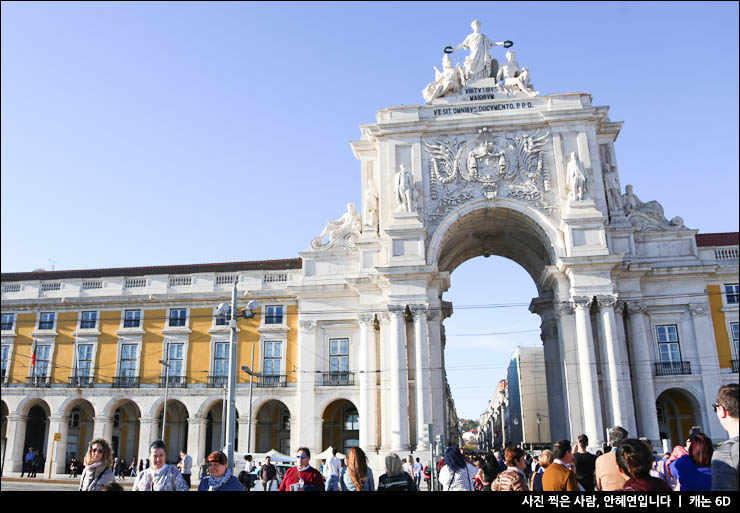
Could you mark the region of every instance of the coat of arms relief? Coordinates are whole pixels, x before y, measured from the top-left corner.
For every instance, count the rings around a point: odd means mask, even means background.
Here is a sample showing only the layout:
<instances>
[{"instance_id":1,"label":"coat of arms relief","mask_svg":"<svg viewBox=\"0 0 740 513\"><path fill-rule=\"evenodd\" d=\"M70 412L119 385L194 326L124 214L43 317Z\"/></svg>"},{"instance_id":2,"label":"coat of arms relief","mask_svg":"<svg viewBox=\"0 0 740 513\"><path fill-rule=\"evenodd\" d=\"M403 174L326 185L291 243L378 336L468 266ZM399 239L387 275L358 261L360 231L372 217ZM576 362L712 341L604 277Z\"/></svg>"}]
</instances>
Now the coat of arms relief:
<instances>
[{"instance_id":1,"label":"coat of arms relief","mask_svg":"<svg viewBox=\"0 0 740 513\"><path fill-rule=\"evenodd\" d=\"M543 152L550 139L550 132L519 132L511 134L496 132L486 127L478 130L473 138L446 138L442 140L424 140L429 171L429 196L426 211L427 224L436 226L447 213L458 205L477 199L509 198L525 201L550 215L558 215L556 196L552 189L552 181L547 160Z\"/></svg>"}]
</instances>

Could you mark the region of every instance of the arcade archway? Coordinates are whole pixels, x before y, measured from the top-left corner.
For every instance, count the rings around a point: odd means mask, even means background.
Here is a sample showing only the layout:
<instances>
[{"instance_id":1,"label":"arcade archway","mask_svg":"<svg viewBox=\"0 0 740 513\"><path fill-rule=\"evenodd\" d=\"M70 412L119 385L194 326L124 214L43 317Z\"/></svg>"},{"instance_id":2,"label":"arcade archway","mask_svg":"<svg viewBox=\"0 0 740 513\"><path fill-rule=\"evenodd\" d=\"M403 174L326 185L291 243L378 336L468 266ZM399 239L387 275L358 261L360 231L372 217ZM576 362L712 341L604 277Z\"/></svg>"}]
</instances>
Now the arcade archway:
<instances>
[{"instance_id":1,"label":"arcade archway","mask_svg":"<svg viewBox=\"0 0 740 513\"><path fill-rule=\"evenodd\" d=\"M188 428L188 418L189 416L187 408L183 403L175 399L168 399L167 404L167 414L165 422L164 440L166 448L167 462L173 464L179 459L179 450L187 450ZM158 408L157 419L157 434L161 433L164 409L162 403Z\"/></svg>"},{"instance_id":2,"label":"arcade archway","mask_svg":"<svg viewBox=\"0 0 740 513\"><path fill-rule=\"evenodd\" d=\"M267 452L274 449L283 454L290 454L290 434L291 426L290 419L291 415L289 410L285 404L278 400L270 400L261 406L258 411L256 417L257 420L255 434L255 442L254 446L256 452Z\"/></svg>"},{"instance_id":3,"label":"arcade archway","mask_svg":"<svg viewBox=\"0 0 740 513\"><path fill-rule=\"evenodd\" d=\"M359 446L359 415L357 407L350 400L340 399L334 401L327 406L322 415L322 450L331 446L346 454L350 447Z\"/></svg>"},{"instance_id":4,"label":"arcade archway","mask_svg":"<svg viewBox=\"0 0 740 513\"><path fill-rule=\"evenodd\" d=\"M660 394L656 401L656 411L661 439L668 439L672 442L669 446L682 445L689 436L692 427L698 427L707 428L702 426L698 408L698 401L690 392L677 388L671 388Z\"/></svg>"}]
</instances>

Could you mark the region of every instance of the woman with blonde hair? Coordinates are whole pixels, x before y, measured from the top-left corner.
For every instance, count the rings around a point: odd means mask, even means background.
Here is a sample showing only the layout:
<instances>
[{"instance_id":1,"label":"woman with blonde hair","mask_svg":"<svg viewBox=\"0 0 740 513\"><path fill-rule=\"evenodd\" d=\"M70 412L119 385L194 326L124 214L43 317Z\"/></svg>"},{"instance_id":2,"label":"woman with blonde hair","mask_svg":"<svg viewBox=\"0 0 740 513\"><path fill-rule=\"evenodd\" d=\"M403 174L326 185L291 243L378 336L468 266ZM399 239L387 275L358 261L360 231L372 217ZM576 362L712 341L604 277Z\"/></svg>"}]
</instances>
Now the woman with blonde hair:
<instances>
[{"instance_id":1,"label":"woman with blonde hair","mask_svg":"<svg viewBox=\"0 0 740 513\"><path fill-rule=\"evenodd\" d=\"M113 464L113 460L112 451L107 441L101 438L97 438L92 440L88 445L88 449L84 457L85 468L82 472L79 491L103 491L109 483L115 482L115 477L112 470Z\"/></svg>"},{"instance_id":2,"label":"woman with blonde hair","mask_svg":"<svg viewBox=\"0 0 740 513\"><path fill-rule=\"evenodd\" d=\"M347 456L347 466L341 468L339 479L339 483L342 491L374 491L375 487L372 471L367 465L367 457L360 447L351 447Z\"/></svg>"},{"instance_id":3,"label":"woman with blonde hair","mask_svg":"<svg viewBox=\"0 0 740 513\"><path fill-rule=\"evenodd\" d=\"M385 457L386 473L380 476L377 491L418 491L416 486L411 476L407 473L403 471L402 463L400 458L397 454L393 453Z\"/></svg>"},{"instance_id":4,"label":"woman with blonde hair","mask_svg":"<svg viewBox=\"0 0 740 513\"><path fill-rule=\"evenodd\" d=\"M538 459L540 466L538 470L532 475L530 487L531 491L543 491L542 478L544 471L553 461L552 453L549 449L544 451L539 455Z\"/></svg>"}]
</instances>

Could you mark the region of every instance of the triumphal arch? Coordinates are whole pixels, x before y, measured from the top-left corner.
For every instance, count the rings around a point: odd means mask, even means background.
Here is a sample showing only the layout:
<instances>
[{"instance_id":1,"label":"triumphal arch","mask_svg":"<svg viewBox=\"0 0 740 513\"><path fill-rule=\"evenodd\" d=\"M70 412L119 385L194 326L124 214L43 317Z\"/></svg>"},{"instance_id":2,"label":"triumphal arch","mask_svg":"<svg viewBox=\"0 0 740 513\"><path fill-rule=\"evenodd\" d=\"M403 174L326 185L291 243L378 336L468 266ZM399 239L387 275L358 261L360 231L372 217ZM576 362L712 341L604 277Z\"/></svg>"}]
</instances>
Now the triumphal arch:
<instances>
[{"instance_id":1,"label":"triumphal arch","mask_svg":"<svg viewBox=\"0 0 740 513\"><path fill-rule=\"evenodd\" d=\"M620 425L657 443L660 438L655 402L659 392L653 367L660 359L651 333L655 316L670 317L686 328L684 358L699 357L699 350L717 353L714 344L702 344L701 338L711 332L701 267L695 240L696 231L686 227L680 217L666 218L658 201L641 202L628 184L622 193L614 144L623 125L608 118L608 107L594 105L588 93L538 94L529 70L518 63L510 42L493 42L480 32L480 23L472 22L473 32L457 47L447 47L433 81L421 90L425 104L381 109L374 123L361 126L362 138L351 145L361 165L362 205L358 211L351 203L342 218L330 222L302 256L305 274L298 294L301 316L300 364L309 372L314 368L314 353L305 349L323 338L317 329L343 325L334 311L359 311L359 390L360 446L395 451L429 448L428 424L434 425L434 435L446 433L450 395L444 372L444 330L441 322L452 310L441 298L450 285L450 274L461 263L476 256L499 255L514 260L527 270L540 292L529 308L542 319L551 440L574 437L585 432L595 448L604 441L605 426ZM691 377L692 392L700 403L710 404L719 385L719 368L695 365L701 377ZM307 400L299 407L308 413L314 410L311 379L298 379ZM703 410L701 419L707 431L719 430L716 420ZM452 66L451 55L458 50L465 54L463 65ZM305 436L316 437L306 425Z\"/></svg>"}]
</instances>

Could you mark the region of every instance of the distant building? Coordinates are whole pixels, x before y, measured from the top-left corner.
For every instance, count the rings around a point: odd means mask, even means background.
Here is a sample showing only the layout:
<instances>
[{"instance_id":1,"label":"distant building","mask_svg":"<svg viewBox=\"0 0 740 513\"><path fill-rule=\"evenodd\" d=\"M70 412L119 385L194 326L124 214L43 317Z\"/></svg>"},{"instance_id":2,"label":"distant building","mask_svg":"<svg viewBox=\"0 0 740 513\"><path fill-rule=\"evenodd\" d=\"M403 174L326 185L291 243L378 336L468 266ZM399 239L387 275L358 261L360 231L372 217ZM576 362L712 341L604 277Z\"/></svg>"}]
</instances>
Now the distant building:
<instances>
[{"instance_id":1,"label":"distant building","mask_svg":"<svg viewBox=\"0 0 740 513\"><path fill-rule=\"evenodd\" d=\"M544 349L541 345L536 347L518 347L513 354L507 371L508 393L508 414L506 418L508 435L507 444L519 445L551 443L546 383Z\"/></svg>"}]
</instances>

